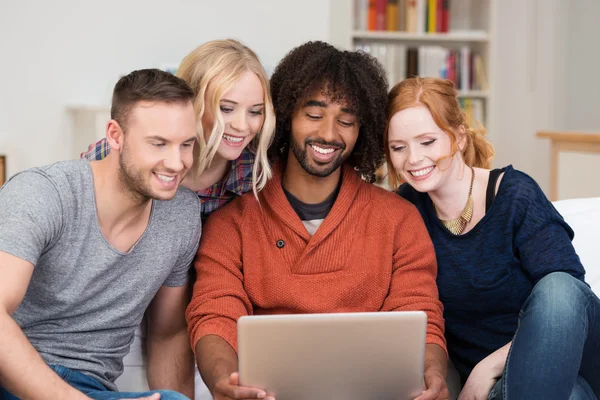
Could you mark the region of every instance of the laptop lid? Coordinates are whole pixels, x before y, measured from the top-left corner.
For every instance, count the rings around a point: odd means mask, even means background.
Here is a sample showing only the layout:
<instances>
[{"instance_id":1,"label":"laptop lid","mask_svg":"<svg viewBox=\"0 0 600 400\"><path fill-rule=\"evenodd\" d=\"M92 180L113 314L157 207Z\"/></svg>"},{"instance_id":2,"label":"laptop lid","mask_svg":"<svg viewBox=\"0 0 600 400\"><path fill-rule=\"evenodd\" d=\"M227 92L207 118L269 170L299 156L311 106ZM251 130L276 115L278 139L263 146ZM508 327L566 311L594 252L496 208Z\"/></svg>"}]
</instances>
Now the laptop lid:
<instances>
[{"instance_id":1,"label":"laptop lid","mask_svg":"<svg viewBox=\"0 0 600 400\"><path fill-rule=\"evenodd\" d=\"M341 313L256 316L243 316L238 321L238 348L240 385L263 388L279 400L327 399L362 400L366 399L391 400L413 399L422 393L423 387L424 360L427 316L424 312L405 312Z\"/></svg>"}]
</instances>

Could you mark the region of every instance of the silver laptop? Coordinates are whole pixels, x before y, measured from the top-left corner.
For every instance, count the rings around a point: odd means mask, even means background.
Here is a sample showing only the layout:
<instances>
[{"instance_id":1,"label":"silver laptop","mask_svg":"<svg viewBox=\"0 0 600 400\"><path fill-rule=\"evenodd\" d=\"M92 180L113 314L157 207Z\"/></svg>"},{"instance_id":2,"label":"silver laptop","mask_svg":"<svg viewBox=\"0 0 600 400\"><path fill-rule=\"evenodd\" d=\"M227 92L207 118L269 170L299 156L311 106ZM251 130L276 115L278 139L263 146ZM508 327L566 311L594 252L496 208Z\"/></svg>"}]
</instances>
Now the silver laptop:
<instances>
[{"instance_id":1,"label":"silver laptop","mask_svg":"<svg viewBox=\"0 0 600 400\"><path fill-rule=\"evenodd\" d=\"M238 319L238 348L240 385L263 388L279 400L305 400L326 399L363 400L367 399L392 400L415 399L423 390L424 359L427 315L423 312L389 312L247 316Z\"/></svg>"}]
</instances>

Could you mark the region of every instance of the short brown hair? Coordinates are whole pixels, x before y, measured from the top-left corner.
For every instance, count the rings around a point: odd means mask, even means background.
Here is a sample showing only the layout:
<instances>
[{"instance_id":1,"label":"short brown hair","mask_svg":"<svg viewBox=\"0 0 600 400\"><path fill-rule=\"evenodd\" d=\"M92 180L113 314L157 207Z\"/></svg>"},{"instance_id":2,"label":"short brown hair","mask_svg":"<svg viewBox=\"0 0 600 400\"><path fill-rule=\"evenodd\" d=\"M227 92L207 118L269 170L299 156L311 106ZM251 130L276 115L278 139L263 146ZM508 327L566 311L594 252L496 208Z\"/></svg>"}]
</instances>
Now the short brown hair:
<instances>
[{"instance_id":1,"label":"short brown hair","mask_svg":"<svg viewBox=\"0 0 600 400\"><path fill-rule=\"evenodd\" d=\"M166 104L192 102L194 95L193 91L183 79L177 77L170 73L157 69L140 69L132 72L119 79L114 88L113 93L111 111L111 119L116 120L125 132L127 118L133 106L140 101L154 101L168 103Z\"/></svg>"}]
</instances>

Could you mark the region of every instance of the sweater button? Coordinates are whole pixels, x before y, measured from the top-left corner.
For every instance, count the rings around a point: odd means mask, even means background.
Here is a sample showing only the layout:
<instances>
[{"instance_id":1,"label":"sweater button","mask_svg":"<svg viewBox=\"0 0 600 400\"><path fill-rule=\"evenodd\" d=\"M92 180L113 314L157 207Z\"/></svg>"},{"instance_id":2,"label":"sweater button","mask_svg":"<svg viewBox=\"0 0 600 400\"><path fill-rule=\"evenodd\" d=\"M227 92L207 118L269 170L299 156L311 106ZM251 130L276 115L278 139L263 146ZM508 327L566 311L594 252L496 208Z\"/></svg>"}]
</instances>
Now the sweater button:
<instances>
[{"instance_id":1,"label":"sweater button","mask_svg":"<svg viewBox=\"0 0 600 400\"><path fill-rule=\"evenodd\" d=\"M278 240L277 239L276 246L281 249L282 248L286 245L285 244L284 240L280 240L282 239Z\"/></svg>"}]
</instances>

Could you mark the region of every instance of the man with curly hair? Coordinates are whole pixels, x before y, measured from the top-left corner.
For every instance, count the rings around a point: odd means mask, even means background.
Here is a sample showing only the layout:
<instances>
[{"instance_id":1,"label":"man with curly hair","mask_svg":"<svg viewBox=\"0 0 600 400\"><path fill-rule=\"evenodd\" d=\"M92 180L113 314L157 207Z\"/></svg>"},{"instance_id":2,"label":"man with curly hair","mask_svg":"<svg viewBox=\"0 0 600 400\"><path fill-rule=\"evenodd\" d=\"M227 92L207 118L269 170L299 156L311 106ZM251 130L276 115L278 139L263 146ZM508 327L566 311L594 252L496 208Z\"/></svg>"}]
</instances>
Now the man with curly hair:
<instances>
[{"instance_id":1,"label":"man with curly hair","mask_svg":"<svg viewBox=\"0 0 600 400\"><path fill-rule=\"evenodd\" d=\"M272 77L271 86L277 121L275 137L270 149L270 158L274 165L274 176L256 198L251 194L245 195L214 213L206 223L195 263L198 277L187 313L188 329L200 371L215 400L266 398L265 390L238 386L236 320L244 315L338 312L406 311L423 310L428 318L424 383L426 387L419 399L444 399L449 397L445 381L447 360L441 304L438 299L436 283L437 268L433 246L417 210L394 194L372 185L376 171L383 161L383 136L386 122L387 84L384 70L375 59L364 53L343 51L323 42L309 42L294 49L279 63Z\"/></svg>"}]
</instances>

